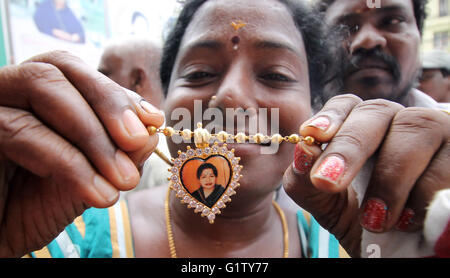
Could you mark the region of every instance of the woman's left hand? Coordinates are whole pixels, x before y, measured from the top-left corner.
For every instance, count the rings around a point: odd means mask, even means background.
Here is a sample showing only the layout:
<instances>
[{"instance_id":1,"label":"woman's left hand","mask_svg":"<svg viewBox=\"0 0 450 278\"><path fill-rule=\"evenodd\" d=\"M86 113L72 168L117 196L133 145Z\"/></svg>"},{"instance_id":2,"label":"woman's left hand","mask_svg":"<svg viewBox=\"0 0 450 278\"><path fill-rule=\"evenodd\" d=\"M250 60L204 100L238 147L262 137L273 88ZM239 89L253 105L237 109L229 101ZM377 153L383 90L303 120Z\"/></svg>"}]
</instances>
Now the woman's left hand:
<instances>
[{"instance_id":1,"label":"woman's left hand","mask_svg":"<svg viewBox=\"0 0 450 278\"><path fill-rule=\"evenodd\" d=\"M329 143L324 151L318 146L310 146L302 142L297 145L294 164L286 172L284 178L284 188L291 198L299 205L311 213L321 225L335 235L345 249L353 256L360 256L362 228L375 233L384 233L395 229L406 232L413 232L422 228L428 206L437 191L450 187L450 116L439 110L423 108L405 108L399 104L382 99L364 101L353 95L341 95L331 99L320 112L301 126L300 131L301 136L311 136L322 142ZM359 179L355 179L372 156L375 161L370 173L366 173L366 181L370 180L368 186L358 193Z\"/></svg>"}]
</instances>

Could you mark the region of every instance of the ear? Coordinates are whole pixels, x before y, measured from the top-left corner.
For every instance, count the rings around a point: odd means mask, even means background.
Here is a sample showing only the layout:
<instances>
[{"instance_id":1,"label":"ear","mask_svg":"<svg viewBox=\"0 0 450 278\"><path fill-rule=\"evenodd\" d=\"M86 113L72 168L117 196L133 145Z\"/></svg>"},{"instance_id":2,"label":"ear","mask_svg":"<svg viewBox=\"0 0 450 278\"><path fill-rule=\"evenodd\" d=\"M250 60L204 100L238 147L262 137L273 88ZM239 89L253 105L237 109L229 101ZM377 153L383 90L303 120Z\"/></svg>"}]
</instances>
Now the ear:
<instances>
[{"instance_id":1,"label":"ear","mask_svg":"<svg viewBox=\"0 0 450 278\"><path fill-rule=\"evenodd\" d=\"M131 71L130 75L131 83L131 90L139 94L141 94L145 88L145 83L147 80L147 76L145 72L142 68L135 68Z\"/></svg>"}]
</instances>

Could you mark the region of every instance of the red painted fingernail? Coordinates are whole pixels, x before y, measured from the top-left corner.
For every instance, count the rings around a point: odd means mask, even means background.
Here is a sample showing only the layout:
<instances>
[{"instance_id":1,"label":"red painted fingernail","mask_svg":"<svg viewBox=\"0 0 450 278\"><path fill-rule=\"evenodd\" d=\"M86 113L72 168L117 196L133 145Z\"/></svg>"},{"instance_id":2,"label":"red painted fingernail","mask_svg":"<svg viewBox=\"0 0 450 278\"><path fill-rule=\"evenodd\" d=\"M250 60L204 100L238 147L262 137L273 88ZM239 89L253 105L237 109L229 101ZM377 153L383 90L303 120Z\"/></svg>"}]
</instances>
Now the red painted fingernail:
<instances>
[{"instance_id":1,"label":"red painted fingernail","mask_svg":"<svg viewBox=\"0 0 450 278\"><path fill-rule=\"evenodd\" d=\"M363 214L361 221L361 225L367 230L376 232L380 232L383 230L387 215L387 209L388 209L386 205L383 201L379 199L372 198L367 201L364 209Z\"/></svg>"},{"instance_id":2,"label":"red painted fingernail","mask_svg":"<svg viewBox=\"0 0 450 278\"><path fill-rule=\"evenodd\" d=\"M294 158L294 169L297 174L304 174L309 172L313 164L313 156L305 151L303 149L299 144L297 144L295 149Z\"/></svg>"},{"instance_id":3,"label":"red painted fingernail","mask_svg":"<svg viewBox=\"0 0 450 278\"><path fill-rule=\"evenodd\" d=\"M406 231L413 222L412 219L413 218L415 214L413 210L408 208L404 209L400 218L395 228L401 231Z\"/></svg>"},{"instance_id":4,"label":"red painted fingernail","mask_svg":"<svg viewBox=\"0 0 450 278\"><path fill-rule=\"evenodd\" d=\"M319 117L315 119L314 120L306 126L310 127L314 127L319 129L325 131L329 128L330 124L330 120L326 117Z\"/></svg>"},{"instance_id":5,"label":"red painted fingernail","mask_svg":"<svg viewBox=\"0 0 450 278\"><path fill-rule=\"evenodd\" d=\"M314 176L315 177L328 180L332 182L336 182L341 176L343 173L345 169L345 163L343 159L337 156L333 155L331 155L324 160L315 173Z\"/></svg>"}]
</instances>

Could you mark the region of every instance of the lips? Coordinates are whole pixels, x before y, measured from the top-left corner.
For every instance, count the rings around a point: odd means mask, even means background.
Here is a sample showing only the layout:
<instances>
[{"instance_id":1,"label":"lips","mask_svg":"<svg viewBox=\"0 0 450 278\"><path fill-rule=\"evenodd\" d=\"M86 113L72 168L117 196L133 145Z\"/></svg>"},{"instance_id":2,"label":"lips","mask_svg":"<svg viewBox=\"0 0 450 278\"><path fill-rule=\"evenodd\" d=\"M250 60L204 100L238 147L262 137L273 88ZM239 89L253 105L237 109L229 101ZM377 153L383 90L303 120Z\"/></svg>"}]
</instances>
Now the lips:
<instances>
[{"instance_id":1,"label":"lips","mask_svg":"<svg viewBox=\"0 0 450 278\"><path fill-rule=\"evenodd\" d=\"M348 75L351 75L357 72L368 69L380 69L389 72L391 72L391 70L387 64L381 61L373 59L366 59L359 61L356 65L352 66L348 72Z\"/></svg>"}]
</instances>

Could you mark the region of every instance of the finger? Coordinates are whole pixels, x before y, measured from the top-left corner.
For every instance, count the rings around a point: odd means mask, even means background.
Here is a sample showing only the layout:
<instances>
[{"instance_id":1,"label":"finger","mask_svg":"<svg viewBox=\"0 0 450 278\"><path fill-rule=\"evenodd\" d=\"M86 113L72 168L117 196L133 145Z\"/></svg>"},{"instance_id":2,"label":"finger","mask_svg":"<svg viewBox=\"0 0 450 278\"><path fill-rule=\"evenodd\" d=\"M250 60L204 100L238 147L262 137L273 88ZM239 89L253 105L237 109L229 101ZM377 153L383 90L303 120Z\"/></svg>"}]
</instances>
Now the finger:
<instances>
[{"instance_id":1,"label":"finger","mask_svg":"<svg viewBox=\"0 0 450 278\"><path fill-rule=\"evenodd\" d=\"M1 93L2 97L0 101L12 107L18 107L33 112L39 119L81 150L98 170L112 183L122 190L127 190L136 186L139 181L139 172L123 151L117 149L93 110L79 94L77 90L66 80L64 75L53 65L41 63L29 63L19 67L11 67L0 74ZM130 109L124 114L129 118L135 118L135 122L142 124L138 117Z\"/></svg>"},{"instance_id":2,"label":"finger","mask_svg":"<svg viewBox=\"0 0 450 278\"><path fill-rule=\"evenodd\" d=\"M397 224L413 187L429 166L435 155L443 144L447 144L449 136L449 117L439 111L422 108L405 108L397 114L379 152L378 158L363 202L360 219L363 227L372 232L382 232L390 230ZM448 164L441 165L437 161L430 165L438 164L439 170L443 166L448 168ZM421 182L425 182L432 177L425 175ZM419 190L432 190L435 185Z\"/></svg>"},{"instance_id":3,"label":"finger","mask_svg":"<svg viewBox=\"0 0 450 278\"><path fill-rule=\"evenodd\" d=\"M450 176L448 171L450 163L450 143L448 140L440 149L440 151L436 154L428 167L416 183L409 195L409 197L403 210L400 217L395 226L396 230L413 232L422 228L427 211L427 209L434 197L436 192L450 187Z\"/></svg>"},{"instance_id":4,"label":"finger","mask_svg":"<svg viewBox=\"0 0 450 278\"><path fill-rule=\"evenodd\" d=\"M27 112L15 109L0 107L0 149L2 156L13 161L25 169L42 178L51 178L54 182L60 186L66 186L72 189L75 195L90 206L99 207L107 207L113 204L119 196L118 190L96 171L82 153L65 140L53 132Z\"/></svg>"},{"instance_id":5,"label":"finger","mask_svg":"<svg viewBox=\"0 0 450 278\"><path fill-rule=\"evenodd\" d=\"M130 99L132 99L135 104L135 108L140 119L145 126L150 126L158 128L162 126L164 122L164 115L161 111L141 97L141 96L134 92L124 88ZM139 150L135 152L131 152L127 153L132 161L133 161L138 168L141 173L145 162L155 150L158 144L159 140L158 134L150 134L150 137L145 146Z\"/></svg>"},{"instance_id":6,"label":"finger","mask_svg":"<svg viewBox=\"0 0 450 278\"><path fill-rule=\"evenodd\" d=\"M124 92L123 88L96 70L88 66L80 59L65 52L55 51L32 58L27 62L42 62L51 64L57 67L74 86L92 108L105 127L115 143L124 151L135 151L145 145L149 135L147 131L136 115L135 105Z\"/></svg>"},{"instance_id":7,"label":"finger","mask_svg":"<svg viewBox=\"0 0 450 278\"><path fill-rule=\"evenodd\" d=\"M383 140L393 118L399 110L404 107L396 103L380 99L362 102L356 105L347 117L342 123L324 152L318 160L312 170L311 177L312 182L319 188L325 191L332 193L339 192L348 187L366 162L375 152Z\"/></svg>"},{"instance_id":8,"label":"finger","mask_svg":"<svg viewBox=\"0 0 450 278\"><path fill-rule=\"evenodd\" d=\"M350 234L357 236L361 230L360 225L352 225L353 219L357 218L358 208L358 203L355 192L351 190L342 192L335 194L330 194L319 189L311 182L310 177L311 166L320 155L322 151L318 146L309 146L302 142L297 144L293 163L286 171L283 178L283 185L286 192L298 205L313 215L320 225L335 235L339 240ZM353 246L346 246L352 250L357 248ZM340 243L347 245L347 242Z\"/></svg>"},{"instance_id":9,"label":"finger","mask_svg":"<svg viewBox=\"0 0 450 278\"><path fill-rule=\"evenodd\" d=\"M320 142L329 142L334 136L342 124L355 106L362 102L360 98L351 94L344 95L341 95L334 97L327 102L321 111L314 115L314 117L303 123L300 129L300 134L305 137L307 136L311 136L315 138Z\"/></svg>"},{"instance_id":10,"label":"finger","mask_svg":"<svg viewBox=\"0 0 450 278\"><path fill-rule=\"evenodd\" d=\"M311 200L314 196L318 196L324 198L324 194L311 183L309 176L310 171L315 161L320 155L322 151L318 146L310 146L302 142L301 142L296 145L293 164L288 169L285 173L284 178L283 185L286 192L295 202L308 211L315 208L315 204L319 204L318 200Z\"/></svg>"},{"instance_id":11,"label":"finger","mask_svg":"<svg viewBox=\"0 0 450 278\"><path fill-rule=\"evenodd\" d=\"M145 146L138 151L137 152L127 153L130 158L134 163L137 167L141 174L142 174L142 170L144 165L146 161L153 153L157 147L159 141L159 137L158 135L154 135L150 137L150 138L147 142L146 146Z\"/></svg>"},{"instance_id":12,"label":"finger","mask_svg":"<svg viewBox=\"0 0 450 278\"><path fill-rule=\"evenodd\" d=\"M128 96L133 102L135 104L135 108L138 116L141 121L146 127L153 126L157 128L161 127L164 123L164 116L163 112L134 92L125 88L123 88Z\"/></svg>"}]
</instances>

